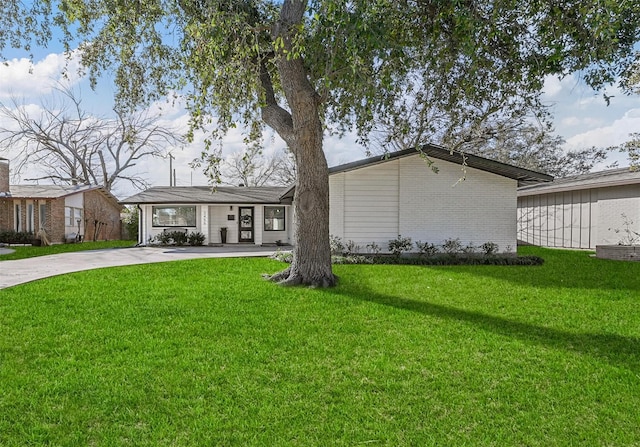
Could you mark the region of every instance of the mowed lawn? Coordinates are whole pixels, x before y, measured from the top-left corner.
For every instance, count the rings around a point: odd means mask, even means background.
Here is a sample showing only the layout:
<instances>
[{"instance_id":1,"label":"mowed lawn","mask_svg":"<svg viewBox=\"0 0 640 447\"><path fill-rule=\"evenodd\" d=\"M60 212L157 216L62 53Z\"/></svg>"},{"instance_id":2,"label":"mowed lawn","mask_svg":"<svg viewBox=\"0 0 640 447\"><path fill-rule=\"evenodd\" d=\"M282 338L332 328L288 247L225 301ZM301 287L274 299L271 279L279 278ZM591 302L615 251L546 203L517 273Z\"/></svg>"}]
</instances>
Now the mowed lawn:
<instances>
[{"instance_id":1,"label":"mowed lawn","mask_svg":"<svg viewBox=\"0 0 640 447\"><path fill-rule=\"evenodd\" d=\"M48 279L0 291L0 445L111 446L370 446L640 446L640 264L598 260L583 252L525 248L520 253L541 255L547 262L538 267L502 266L428 267L407 266L341 265L334 267L342 282L334 289L283 288L262 280L261 273L278 271L284 264L268 259L209 259L95 270Z\"/></svg>"}]
</instances>

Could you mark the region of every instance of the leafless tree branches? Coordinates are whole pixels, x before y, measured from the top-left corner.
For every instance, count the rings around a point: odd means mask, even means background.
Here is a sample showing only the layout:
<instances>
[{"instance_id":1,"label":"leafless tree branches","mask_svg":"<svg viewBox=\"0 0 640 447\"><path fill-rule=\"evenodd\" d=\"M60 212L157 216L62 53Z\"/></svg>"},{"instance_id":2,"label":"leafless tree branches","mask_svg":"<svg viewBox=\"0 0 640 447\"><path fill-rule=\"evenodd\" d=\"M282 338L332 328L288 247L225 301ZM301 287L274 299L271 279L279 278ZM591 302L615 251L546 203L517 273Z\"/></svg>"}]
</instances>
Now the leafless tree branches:
<instances>
[{"instance_id":1,"label":"leafless tree branches","mask_svg":"<svg viewBox=\"0 0 640 447\"><path fill-rule=\"evenodd\" d=\"M39 172L35 177L27 179L33 181L46 180L56 184L91 184L104 186L110 192L118 182L127 182L140 190L148 186L142 174L131 174L136 164L148 157L163 157L171 148L183 143L182 136L175 130L161 125L159 117L146 111L129 113L114 109L114 118L102 118L91 115L82 106L80 98L68 88L57 88L58 97L49 104L43 103L37 110L14 99L7 105L0 102L0 114L5 124L0 126L0 148L17 154L15 167L18 171Z\"/></svg>"},{"instance_id":2,"label":"leafless tree branches","mask_svg":"<svg viewBox=\"0 0 640 447\"><path fill-rule=\"evenodd\" d=\"M239 152L232 155L221 163L220 169L222 174L223 183L235 185L252 186L285 186L294 184L296 179L295 162L294 164L293 154L286 150L279 151L270 156L266 156L259 148L253 146L248 148L243 152Z\"/></svg>"}]
</instances>

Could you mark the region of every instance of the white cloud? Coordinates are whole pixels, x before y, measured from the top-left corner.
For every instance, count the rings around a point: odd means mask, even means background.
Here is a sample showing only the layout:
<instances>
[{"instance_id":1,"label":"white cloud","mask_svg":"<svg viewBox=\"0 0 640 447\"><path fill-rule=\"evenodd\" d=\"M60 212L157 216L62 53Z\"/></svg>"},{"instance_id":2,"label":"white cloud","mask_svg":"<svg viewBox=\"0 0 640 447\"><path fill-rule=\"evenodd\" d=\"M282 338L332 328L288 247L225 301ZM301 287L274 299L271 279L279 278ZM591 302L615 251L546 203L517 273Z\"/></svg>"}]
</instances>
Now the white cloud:
<instances>
[{"instance_id":1,"label":"white cloud","mask_svg":"<svg viewBox=\"0 0 640 447\"><path fill-rule=\"evenodd\" d=\"M640 108L628 110L621 118L615 120L608 125L590 129L590 130L575 135L567 140L565 147L568 150L575 150L592 147L593 146L605 148L611 146L619 145L627 141L630 133L640 131ZM596 170L604 169L609 164L615 161L621 166L625 166L629 163L623 154L612 151L606 162L601 165L596 167Z\"/></svg>"},{"instance_id":2,"label":"white cloud","mask_svg":"<svg viewBox=\"0 0 640 447\"><path fill-rule=\"evenodd\" d=\"M547 76L544 80L544 84L543 89L544 95L548 98L552 98L557 95L562 91L563 87L562 81L555 76Z\"/></svg>"},{"instance_id":3,"label":"white cloud","mask_svg":"<svg viewBox=\"0 0 640 447\"><path fill-rule=\"evenodd\" d=\"M28 58L12 59L0 65L0 98L17 97L28 97L32 98L49 93L56 84L60 84L71 87L79 83L82 79L78 72L80 65L78 52L72 52L69 56L62 54L50 54L40 61L33 63Z\"/></svg>"}]
</instances>

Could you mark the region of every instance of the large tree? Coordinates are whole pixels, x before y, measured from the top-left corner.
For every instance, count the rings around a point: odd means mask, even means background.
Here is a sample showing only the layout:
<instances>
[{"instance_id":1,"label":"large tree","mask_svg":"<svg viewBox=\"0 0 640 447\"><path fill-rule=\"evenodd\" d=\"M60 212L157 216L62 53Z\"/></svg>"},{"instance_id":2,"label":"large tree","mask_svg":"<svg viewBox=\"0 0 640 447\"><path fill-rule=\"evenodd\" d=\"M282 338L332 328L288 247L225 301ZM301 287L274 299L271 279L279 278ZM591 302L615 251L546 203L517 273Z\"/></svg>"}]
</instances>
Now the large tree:
<instances>
[{"instance_id":1,"label":"large tree","mask_svg":"<svg viewBox=\"0 0 640 447\"><path fill-rule=\"evenodd\" d=\"M145 111L133 113L115 108L112 118L99 117L88 112L82 105L79 93L67 88L60 87L55 89L56 93L50 102L42 102L39 108L30 107L14 98L10 103L0 102L0 117L4 124L0 126L0 150L11 154L17 162L16 166L19 171L27 167L38 175L26 180L44 180L57 184L85 184L100 185L111 191L119 184L126 183L141 189L148 186L144 176L135 169L149 157L162 157L173 147L182 145L182 138L179 132L162 124L159 116Z\"/></svg>"},{"instance_id":2,"label":"large tree","mask_svg":"<svg viewBox=\"0 0 640 447\"><path fill-rule=\"evenodd\" d=\"M265 124L277 132L295 155L298 178L294 203L297 225L294 258L289 268L271 278L287 284L333 285L336 279L331 269L328 230L329 212L328 170L322 143L326 130L340 132L355 128L362 137L368 136L375 118L398 116L397 125L402 125L402 108L398 106L404 97L431 98L453 123L481 119L492 103L509 104L509 99L534 105L546 75L582 71L589 83L597 87L615 79L631 62L640 22L639 2L612 0L475 0L471 1L407 0L155 0L130 2L118 0L33 0L24 12L18 0L9 0L0 5L1 42L15 45L48 40L50 26L63 25L67 42L87 41L81 47L84 62L96 80L102 71L114 69L121 103L131 105L162 96L175 87L187 90L194 127L207 123L209 116L215 116L218 135L239 120L256 136Z\"/></svg>"}]
</instances>

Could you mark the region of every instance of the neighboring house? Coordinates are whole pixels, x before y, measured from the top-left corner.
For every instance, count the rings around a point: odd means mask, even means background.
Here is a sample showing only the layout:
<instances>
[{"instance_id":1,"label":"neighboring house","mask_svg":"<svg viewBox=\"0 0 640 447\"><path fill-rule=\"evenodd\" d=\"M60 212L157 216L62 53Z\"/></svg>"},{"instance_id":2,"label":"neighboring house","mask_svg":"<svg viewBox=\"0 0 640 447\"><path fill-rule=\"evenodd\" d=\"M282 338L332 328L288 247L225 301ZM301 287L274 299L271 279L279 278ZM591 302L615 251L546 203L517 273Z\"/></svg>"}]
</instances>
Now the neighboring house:
<instances>
[{"instance_id":1,"label":"neighboring house","mask_svg":"<svg viewBox=\"0 0 640 447\"><path fill-rule=\"evenodd\" d=\"M86 240L112 240L121 238L121 228L120 215L122 208L115 197L102 187L87 185L64 186L56 185L9 185L9 160L0 159L0 230L10 230L22 232L31 232L36 235L43 229L51 243L60 243L75 238L78 233Z\"/></svg>"},{"instance_id":2,"label":"neighboring house","mask_svg":"<svg viewBox=\"0 0 640 447\"><path fill-rule=\"evenodd\" d=\"M434 163L439 173L434 173L426 160L414 149L396 152L330 168L330 233L346 242L351 240L365 251L366 245L374 242L385 250L389 241L401 236L441 245L444 240L459 238L462 244L494 242L503 250L516 248L516 190L518 185L550 181L552 177L479 157L468 155L463 155L437 146L424 146L423 151ZM205 233L207 243L220 243L220 227L228 227L227 243L244 242L258 244L281 242L293 244L295 231L292 206L293 188L263 187L219 187L212 192L210 187L156 187L126 199L121 203L138 205L140 210L140 243L147 243L160 232L176 228Z\"/></svg>"},{"instance_id":3,"label":"neighboring house","mask_svg":"<svg viewBox=\"0 0 640 447\"><path fill-rule=\"evenodd\" d=\"M623 168L557 179L548 184L521 187L518 191L518 239L524 243L542 246L588 249L594 249L596 245L619 244L625 237L626 224L633 231L640 232L640 173Z\"/></svg>"}]
</instances>

